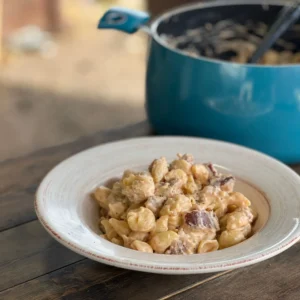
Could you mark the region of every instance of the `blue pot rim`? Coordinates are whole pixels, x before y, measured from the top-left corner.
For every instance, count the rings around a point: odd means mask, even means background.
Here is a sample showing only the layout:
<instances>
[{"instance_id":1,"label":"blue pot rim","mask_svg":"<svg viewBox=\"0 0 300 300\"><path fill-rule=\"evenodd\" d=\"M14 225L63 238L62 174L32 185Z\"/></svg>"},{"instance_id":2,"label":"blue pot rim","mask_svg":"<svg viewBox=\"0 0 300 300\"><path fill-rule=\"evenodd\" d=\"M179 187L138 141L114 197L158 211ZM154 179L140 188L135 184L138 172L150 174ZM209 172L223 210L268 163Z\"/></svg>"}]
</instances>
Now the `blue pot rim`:
<instances>
[{"instance_id":1,"label":"blue pot rim","mask_svg":"<svg viewBox=\"0 0 300 300\"><path fill-rule=\"evenodd\" d=\"M300 64L273 65L246 64L239 63L226 61L224 60L209 58L202 56L196 57L190 56L183 51L172 47L167 44L159 35L157 32L158 25L172 16L185 12L200 8L209 8L221 6L242 5L262 5L283 6L286 2L286 0L269 0L265 2L265 4L263 0L254 0L242 2L239 0L228 0L224 3L225 2L221 0L211 1L212 2L191 4L187 5L183 5L177 8L169 10L154 20L150 26L150 33L154 40L160 45L168 50L180 55L185 56L190 59L198 61L203 61L208 62L214 64L222 64L225 66L232 67L258 69L272 69L277 68L284 69L289 68L298 69L300 68Z\"/></svg>"}]
</instances>

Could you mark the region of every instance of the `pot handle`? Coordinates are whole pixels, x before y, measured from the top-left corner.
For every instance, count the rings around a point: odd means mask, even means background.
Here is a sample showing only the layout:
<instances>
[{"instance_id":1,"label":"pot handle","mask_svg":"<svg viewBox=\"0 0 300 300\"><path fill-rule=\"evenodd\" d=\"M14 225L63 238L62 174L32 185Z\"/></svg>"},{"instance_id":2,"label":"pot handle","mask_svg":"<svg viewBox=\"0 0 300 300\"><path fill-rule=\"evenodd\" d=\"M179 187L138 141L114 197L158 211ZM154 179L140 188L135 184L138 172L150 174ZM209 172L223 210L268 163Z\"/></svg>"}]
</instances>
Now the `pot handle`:
<instances>
[{"instance_id":1,"label":"pot handle","mask_svg":"<svg viewBox=\"0 0 300 300\"><path fill-rule=\"evenodd\" d=\"M122 31L130 34L134 33L140 29L144 29L145 31L149 33L149 29L146 25L150 18L149 14L145 12L139 11L123 8L117 7L113 7L106 12L101 18L98 24L98 29L114 29Z\"/></svg>"}]
</instances>

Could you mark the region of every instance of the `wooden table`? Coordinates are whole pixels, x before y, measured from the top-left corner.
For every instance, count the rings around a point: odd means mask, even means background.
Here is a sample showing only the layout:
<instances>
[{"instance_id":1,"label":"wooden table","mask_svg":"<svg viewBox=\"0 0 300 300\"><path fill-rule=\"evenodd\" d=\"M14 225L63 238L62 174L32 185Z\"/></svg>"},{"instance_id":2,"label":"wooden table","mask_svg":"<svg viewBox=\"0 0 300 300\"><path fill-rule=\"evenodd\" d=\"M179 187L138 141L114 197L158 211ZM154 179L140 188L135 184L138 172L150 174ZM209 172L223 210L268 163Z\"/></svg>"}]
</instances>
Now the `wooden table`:
<instances>
[{"instance_id":1,"label":"wooden table","mask_svg":"<svg viewBox=\"0 0 300 300\"><path fill-rule=\"evenodd\" d=\"M283 300L300 299L300 242L282 254L264 262L245 268L221 273L177 276L156 275L125 270L103 265L80 256L72 252L55 241L42 227L36 217L33 206L34 195L38 185L46 173L59 162L73 154L86 148L106 142L140 136L150 135L151 131L146 123L141 123L123 129L100 133L92 136L82 138L72 143L42 150L27 156L7 161L0 164L0 294L0 300L37 299L115 299L139 299L143 300L154 299L252 299L278 299ZM293 168L300 172L300 165Z\"/></svg>"}]
</instances>

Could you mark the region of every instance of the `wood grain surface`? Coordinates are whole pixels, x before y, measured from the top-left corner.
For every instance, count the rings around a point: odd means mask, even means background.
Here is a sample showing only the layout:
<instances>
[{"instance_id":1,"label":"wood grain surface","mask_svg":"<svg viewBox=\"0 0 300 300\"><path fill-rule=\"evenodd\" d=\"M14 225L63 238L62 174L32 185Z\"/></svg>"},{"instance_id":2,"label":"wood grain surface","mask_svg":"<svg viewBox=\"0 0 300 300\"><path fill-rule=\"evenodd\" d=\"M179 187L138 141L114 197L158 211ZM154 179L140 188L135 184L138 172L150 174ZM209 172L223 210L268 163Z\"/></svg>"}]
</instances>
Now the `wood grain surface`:
<instances>
[{"instance_id":1,"label":"wood grain surface","mask_svg":"<svg viewBox=\"0 0 300 300\"><path fill-rule=\"evenodd\" d=\"M7 161L0 163L0 231L37 219L33 208L33 200L36 189L44 176L58 163L68 157L83 150L96 145L108 142L122 139L148 135L151 133L149 125L145 122L121 129L103 132L90 136L84 137L74 142L50 148L45 149L27 156Z\"/></svg>"},{"instance_id":2,"label":"wood grain surface","mask_svg":"<svg viewBox=\"0 0 300 300\"><path fill-rule=\"evenodd\" d=\"M297 243L296 245L279 255L273 258L257 264L231 272L213 281L211 281L195 288L174 296L172 299L177 300L190 299L188 300L205 299L247 299L252 300L257 299L272 300L276 299L291 300L296 300L300 299L300 243Z\"/></svg>"},{"instance_id":3,"label":"wood grain surface","mask_svg":"<svg viewBox=\"0 0 300 300\"><path fill-rule=\"evenodd\" d=\"M0 272L1 276L0 285L0 300L31 299L108 299L150 300L155 299L253 299L284 299L293 300L300 299L300 244L296 245L287 251L267 261L239 270L210 274L175 276L160 275L136 272L112 267L92 261L72 252L55 241L42 227L36 218L33 206L34 195L38 185L47 172L59 162L73 154L92 146L111 141L134 137L150 135L151 132L147 123L141 123L123 129L106 132L83 138L71 143L47 149L16 159L0 163ZM300 165L292 167L300 173Z\"/></svg>"}]
</instances>

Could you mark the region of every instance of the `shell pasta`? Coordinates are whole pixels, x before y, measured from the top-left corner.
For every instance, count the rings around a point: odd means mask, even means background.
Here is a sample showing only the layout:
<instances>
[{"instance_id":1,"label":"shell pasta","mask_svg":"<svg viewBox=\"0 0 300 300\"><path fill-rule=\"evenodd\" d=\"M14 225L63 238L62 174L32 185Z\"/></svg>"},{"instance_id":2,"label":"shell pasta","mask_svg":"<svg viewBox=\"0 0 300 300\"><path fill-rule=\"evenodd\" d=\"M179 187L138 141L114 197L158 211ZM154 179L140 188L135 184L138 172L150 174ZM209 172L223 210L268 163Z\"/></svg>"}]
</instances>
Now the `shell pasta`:
<instances>
[{"instance_id":1,"label":"shell pasta","mask_svg":"<svg viewBox=\"0 0 300 300\"><path fill-rule=\"evenodd\" d=\"M154 160L150 165L147 172L135 172L128 170L124 171L122 178L114 183L110 188L102 186L93 191L92 196L99 206L99 226L102 232L102 237L118 245L148 253L171 254L187 254L206 253L233 246L247 239L251 234L253 225L257 216L252 207L249 199L239 192L234 191L235 179L232 175L222 174L210 163L205 164L195 163L192 155L188 154L182 155L178 154L178 158L170 163L163 157Z\"/></svg>"}]
</instances>

